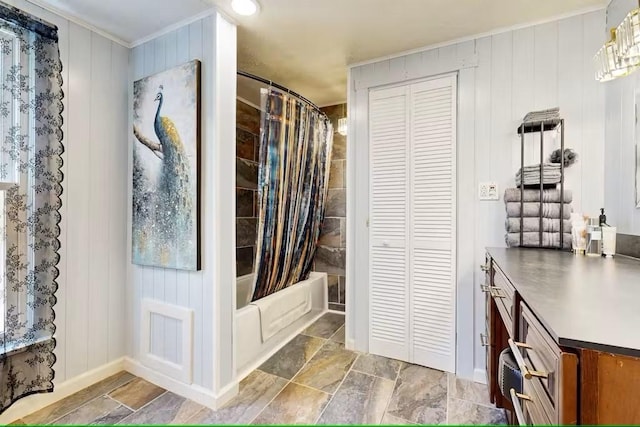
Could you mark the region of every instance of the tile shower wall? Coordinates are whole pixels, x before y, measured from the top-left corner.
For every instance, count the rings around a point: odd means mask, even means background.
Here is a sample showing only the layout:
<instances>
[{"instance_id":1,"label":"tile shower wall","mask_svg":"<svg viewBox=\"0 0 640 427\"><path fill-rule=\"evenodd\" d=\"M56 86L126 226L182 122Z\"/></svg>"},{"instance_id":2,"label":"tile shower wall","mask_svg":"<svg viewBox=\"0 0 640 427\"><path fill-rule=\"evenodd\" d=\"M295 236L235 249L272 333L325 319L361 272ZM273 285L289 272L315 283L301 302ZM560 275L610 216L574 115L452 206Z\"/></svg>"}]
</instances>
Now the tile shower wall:
<instances>
[{"instance_id":1,"label":"tile shower wall","mask_svg":"<svg viewBox=\"0 0 640 427\"><path fill-rule=\"evenodd\" d=\"M237 276L242 276L253 272L255 255L255 245L257 229L257 209L258 167L259 153L260 111L254 107L238 100L236 104L236 226L236 264Z\"/></svg>"},{"instance_id":2,"label":"tile shower wall","mask_svg":"<svg viewBox=\"0 0 640 427\"><path fill-rule=\"evenodd\" d=\"M345 307L345 265L346 241L346 137L338 133L338 119L346 116L346 103L322 108L332 122L334 129L333 149L330 173L329 190L324 222L322 228L315 260L315 271L328 272L329 300L330 309L344 311Z\"/></svg>"}]
</instances>

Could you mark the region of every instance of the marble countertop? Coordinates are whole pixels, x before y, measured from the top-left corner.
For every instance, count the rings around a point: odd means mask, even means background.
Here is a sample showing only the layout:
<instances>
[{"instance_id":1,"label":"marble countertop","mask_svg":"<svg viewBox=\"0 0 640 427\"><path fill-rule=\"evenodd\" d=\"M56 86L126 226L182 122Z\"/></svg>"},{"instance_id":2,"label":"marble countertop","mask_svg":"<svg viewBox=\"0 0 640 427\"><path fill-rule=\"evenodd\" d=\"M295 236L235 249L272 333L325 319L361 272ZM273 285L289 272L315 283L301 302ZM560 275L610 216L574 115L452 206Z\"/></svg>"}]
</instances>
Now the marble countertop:
<instances>
[{"instance_id":1,"label":"marble countertop","mask_svg":"<svg viewBox=\"0 0 640 427\"><path fill-rule=\"evenodd\" d=\"M590 257L552 250L504 248L486 248L491 256L547 330L560 346L591 349L640 357L640 260L621 256L613 258Z\"/></svg>"}]
</instances>

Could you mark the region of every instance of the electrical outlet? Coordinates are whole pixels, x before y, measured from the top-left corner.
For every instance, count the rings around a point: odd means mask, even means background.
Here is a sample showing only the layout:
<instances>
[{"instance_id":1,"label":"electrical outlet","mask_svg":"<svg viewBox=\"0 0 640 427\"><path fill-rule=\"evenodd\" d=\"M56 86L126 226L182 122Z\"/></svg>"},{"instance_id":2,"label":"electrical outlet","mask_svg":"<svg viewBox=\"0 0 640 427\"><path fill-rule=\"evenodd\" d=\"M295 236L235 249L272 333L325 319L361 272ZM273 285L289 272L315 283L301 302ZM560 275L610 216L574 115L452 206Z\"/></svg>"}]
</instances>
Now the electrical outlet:
<instances>
[{"instance_id":1,"label":"electrical outlet","mask_svg":"<svg viewBox=\"0 0 640 427\"><path fill-rule=\"evenodd\" d=\"M499 200L498 184L494 182L483 182L479 183L478 194L480 200Z\"/></svg>"}]
</instances>

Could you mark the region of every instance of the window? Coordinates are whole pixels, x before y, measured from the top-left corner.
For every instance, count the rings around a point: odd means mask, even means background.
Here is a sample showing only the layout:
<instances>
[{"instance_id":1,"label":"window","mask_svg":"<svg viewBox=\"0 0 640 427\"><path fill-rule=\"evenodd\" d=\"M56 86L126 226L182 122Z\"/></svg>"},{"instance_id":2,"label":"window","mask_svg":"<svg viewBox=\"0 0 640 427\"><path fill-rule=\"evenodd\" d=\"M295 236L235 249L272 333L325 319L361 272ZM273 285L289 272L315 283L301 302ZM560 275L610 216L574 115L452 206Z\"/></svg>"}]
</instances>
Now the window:
<instances>
[{"instance_id":1,"label":"window","mask_svg":"<svg viewBox=\"0 0 640 427\"><path fill-rule=\"evenodd\" d=\"M0 74L3 78L0 89L0 132L2 136L0 154L0 315L0 341L4 341L7 312L10 301L17 304L19 313L27 313L26 295L9 295L6 277L6 262L7 252L6 241L7 237L5 203L6 191L19 183L19 159L20 147L15 146L18 138L11 138L12 134L22 125L23 115L20 110L22 91L16 89L22 84L32 82L22 82L20 74L21 64L21 52L20 39L13 33L3 28L0 32ZM34 74L30 71L28 76ZM12 75L15 80L10 80ZM29 66L29 71L33 68Z\"/></svg>"},{"instance_id":2,"label":"window","mask_svg":"<svg viewBox=\"0 0 640 427\"><path fill-rule=\"evenodd\" d=\"M0 225L5 224L4 233L0 232L0 289L4 332L0 336L0 352L3 374L7 372L9 381L0 381L0 412L22 397L35 393L53 390L55 340L51 338L55 332L55 314L53 307L57 285L59 253L59 228L62 187L62 117L63 101L61 68L56 27L17 9L0 3L0 160L0 204L5 208L0 210Z\"/></svg>"},{"instance_id":3,"label":"window","mask_svg":"<svg viewBox=\"0 0 640 427\"><path fill-rule=\"evenodd\" d=\"M6 311L5 298L6 291L5 286L5 263L6 259L5 223L4 200L4 189L0 193L0 337L4 337Z\"/></svg>"}]
</instances>

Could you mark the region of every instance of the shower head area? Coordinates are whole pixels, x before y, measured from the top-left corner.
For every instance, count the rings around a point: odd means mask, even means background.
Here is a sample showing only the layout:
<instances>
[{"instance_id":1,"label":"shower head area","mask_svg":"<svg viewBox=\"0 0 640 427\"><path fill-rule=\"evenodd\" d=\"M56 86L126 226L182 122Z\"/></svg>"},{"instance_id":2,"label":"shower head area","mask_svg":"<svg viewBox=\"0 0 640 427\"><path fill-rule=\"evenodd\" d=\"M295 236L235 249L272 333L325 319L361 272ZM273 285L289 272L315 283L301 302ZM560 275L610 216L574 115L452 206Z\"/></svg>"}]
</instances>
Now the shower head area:
<instances>
[{"instance_id":1,"label":"shower head area","mask_svg":"<svg viewBox=\"0 0 640 427\"><path fill-rule=\"evenodd\" d=\"M306 98L277 83L239 71L237 88L236 131L236 317L236 364L239 376L248 374L293 337L329 309L329 284L327 271L316 271L316 257L324 223L329 187L334 130L332 122L323 111Z\"/></svg>"}]
</instances>

